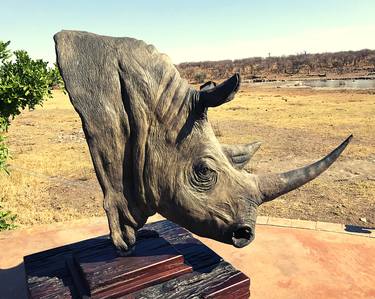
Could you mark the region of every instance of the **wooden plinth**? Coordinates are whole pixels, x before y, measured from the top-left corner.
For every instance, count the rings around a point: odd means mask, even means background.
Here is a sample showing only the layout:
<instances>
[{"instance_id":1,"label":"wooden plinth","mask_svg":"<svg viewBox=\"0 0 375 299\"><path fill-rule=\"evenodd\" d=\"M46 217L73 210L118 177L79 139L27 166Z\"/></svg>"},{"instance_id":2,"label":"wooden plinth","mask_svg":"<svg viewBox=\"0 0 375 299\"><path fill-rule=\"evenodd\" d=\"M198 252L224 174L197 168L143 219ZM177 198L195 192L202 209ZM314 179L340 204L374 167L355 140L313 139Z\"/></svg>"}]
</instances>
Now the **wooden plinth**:
<instances>
[{"instance_id":1,"label":"wooden plinth","mask_svg":"<svg viewBox=\"0 0 375 299\"><path fill-rule=\"evenodd\" d=\"M49 250L24 257L29 294L31 298L224 298L242 299L250 296L249 290L250 282L249 278L226 262L215 253L196 239L186 230L168 221L160 221L145 226L138 234L134 250L130 256L119 256L108 237L106 236L95 238Z\"/></svg>"}]
</instances>

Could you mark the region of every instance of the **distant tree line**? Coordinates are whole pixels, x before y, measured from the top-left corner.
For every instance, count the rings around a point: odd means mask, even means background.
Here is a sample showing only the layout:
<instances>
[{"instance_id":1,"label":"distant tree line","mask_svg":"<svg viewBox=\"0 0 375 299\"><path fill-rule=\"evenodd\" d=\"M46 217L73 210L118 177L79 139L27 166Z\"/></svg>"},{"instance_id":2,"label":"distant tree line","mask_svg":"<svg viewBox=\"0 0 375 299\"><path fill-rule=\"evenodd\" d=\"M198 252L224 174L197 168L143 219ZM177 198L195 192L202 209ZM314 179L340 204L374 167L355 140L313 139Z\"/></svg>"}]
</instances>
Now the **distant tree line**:
<instances>
[{"instance_id":1,"label":"distant tree line","mask_svg":"<svg viewBox=\"0 0 375 299\"><path fill-rule=\"evenodd\" d=\"M298 75L305 76L312 76L341 75L351 73L357 73L363 75L375 75L375 50L364 49L359 51L346 51L331 53L312 54L304 53L294 55L275 57L271 56L266 58L256 57L234 60L209 61L180 63L177 67L182 76L190 81L197 81L203 77L210 79L222 79L226 78L235 72L240 72L243 79L251 79L259 77L285 77Z\"/></svg>"}]
</instances>

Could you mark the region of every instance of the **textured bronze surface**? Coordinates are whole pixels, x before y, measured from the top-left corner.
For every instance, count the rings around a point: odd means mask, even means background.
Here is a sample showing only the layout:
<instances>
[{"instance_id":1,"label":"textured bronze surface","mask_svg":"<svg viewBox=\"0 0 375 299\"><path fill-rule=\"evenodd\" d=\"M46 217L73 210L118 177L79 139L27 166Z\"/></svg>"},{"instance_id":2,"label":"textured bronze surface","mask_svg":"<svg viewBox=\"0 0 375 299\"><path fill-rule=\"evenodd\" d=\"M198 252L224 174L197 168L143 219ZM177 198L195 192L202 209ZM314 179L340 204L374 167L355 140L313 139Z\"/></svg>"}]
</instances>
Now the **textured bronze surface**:
<instances>
[{"instance_id":1,"label":"textured bronze surface","mask_svg":"<svg viewBox=\"0 0 375 299\"><path fill-rule=\"evenodd\" d=\"M339 156L351 140L351 136L324 158L305 167L281 173L270 173L262 171L259 175L244 169L260 145L260 141L239 145L220 144L209 121L208 110L233 100L240 87L241 78L239 72L221 83L207 82L198 90L181 77L177 69L166 55L158 52L155 47L137 39L126 37L118 38L80 31L64 30L54 35L58 65L72 104L82 120L82 126L90 152L96 174L104 196L104 207L108 220L111 239L118 250L129 251L135 243L138 230L147 222L148 217L157 213L198 235L238 247L245 247L254 240L257 209L263 203L274 199L307 183L325 171Z\"/></svg>"}]
</instances>

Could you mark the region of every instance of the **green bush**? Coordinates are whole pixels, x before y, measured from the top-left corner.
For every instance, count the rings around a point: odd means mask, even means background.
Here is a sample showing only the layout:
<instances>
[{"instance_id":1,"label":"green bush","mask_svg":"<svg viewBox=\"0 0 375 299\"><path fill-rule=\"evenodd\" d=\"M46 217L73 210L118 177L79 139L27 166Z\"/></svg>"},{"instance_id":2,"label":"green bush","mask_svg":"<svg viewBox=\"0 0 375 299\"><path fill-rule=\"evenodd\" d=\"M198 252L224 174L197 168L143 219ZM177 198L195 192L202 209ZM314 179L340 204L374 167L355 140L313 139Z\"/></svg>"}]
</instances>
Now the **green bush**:
<instances>
[{"instance_id":1,"label":"green bush","mask_svg":"<svg viewBox=\"0 0 375 299\"><path fill-rule=\"evenodd\" d=\"M6 166L6 162L9 157L9 151L5 143L5 136L0 135L0 171L3 170L9 174L8 170Z\"/></svg>"},{"instance_id":2,"label":"green bush","mask_svg":"<svg viewBox=\"0 0 375 299\"><path fill-rule=\"evenodd\" d=\"M14 224L15 218L16 220L16 215L13 214L9 211L1 211L2 207L0 205L0 231L5 230L7 230L15 228L17 226Z\"/></svg>"},{"instance_id":3,"label":"green bush","mask_svg":"<svg viewBox=\"0 0 375 299\"><path fill-rule=\"evenodd\" d=\"M4 135L7 131L11 121L25 109L34 109L36 105L41 105L45 99L52 97L52 89L63 86L61 77L58 69L56 65L52 68L48 68L48 63L40 59L35 60L31 59L27 52L23 50L14 51L13 54L8 48L10 42L0 42L0 170L6 170L6 161L9 156L9 153L5 143L5 139Z\"/></svg>"},{"instance_id":4,"label":"green bush","mask_svg":"<svg viewBox=\"0 0 375 299\"><path fill-rule=\"evenodd\" d=\"M40 60L32 60L29 56L26 51L14 51L15 61L4 61L0 67L0 116L3 120L3 124L8 127L11 119L20 114L23 109L27 108L32 109L37 105L42 103L45 98L51 96L52 82L52 77L48 68L47 67L47 62Z\"/></svg>"},{"instance_id":5,"label":"green bush","mask_svg":"<svg viewBox=\"0 0 375 299\"><path fill-rule=\"evenodd\" d=\"M196 83L202 83L204 82L206 78L206 74L203 72L198 72L194 74L194 79Z\"/></svg>"},{"instance_id":6,"label":"green bush","mask_svg":"<svg viewBox=\"0 0 375 299\"><path fill-rule=\"evenodd\" d=\"M49 73L51 80L51 85L53 89L62 89L64 92L65 94L65 89L62 77L56 63L55 62L53 69L52 67L49 71Z\"/></svg>"}]
</instances>

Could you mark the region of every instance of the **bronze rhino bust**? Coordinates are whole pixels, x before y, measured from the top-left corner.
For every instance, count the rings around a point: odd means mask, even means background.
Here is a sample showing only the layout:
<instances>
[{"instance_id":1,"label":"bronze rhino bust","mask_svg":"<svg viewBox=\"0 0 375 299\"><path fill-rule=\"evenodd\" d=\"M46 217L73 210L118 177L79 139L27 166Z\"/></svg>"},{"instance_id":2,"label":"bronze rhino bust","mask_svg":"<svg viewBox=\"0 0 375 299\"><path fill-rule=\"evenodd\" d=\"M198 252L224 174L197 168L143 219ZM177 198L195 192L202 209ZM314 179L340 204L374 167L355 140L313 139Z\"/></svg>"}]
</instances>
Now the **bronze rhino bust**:
<instances>
[{"instance_id":1,"label":"bronze rhino bust","mask_svg":"<svg viewBox=\"0 0 375 299\"><path fill-rule=\"evenodd\" d=\"M207 108L221 105L232 100L240 85L240 75L236 74L219 85L209 82L198 91L181 78L178 71L166 55L158 53L153 46L132 38L117 38L76 31L61 31L54 36L58 65L71 101L80 117L98 179L104 194L104 206L108 219L111 237L115 246L120 250L128 251L135 243L137 230L144 225L148 217L158 212L165 217L197 234L240 247L247 245L253 240L258 206L298 187L317 177L333 163L349 143L351 136L327 156L319 161L306 167L279 174L258 175L246 172L243 168L259 146L258 142L242 145L220 145L207 118Z\"/></svg>"}]
</instances>

